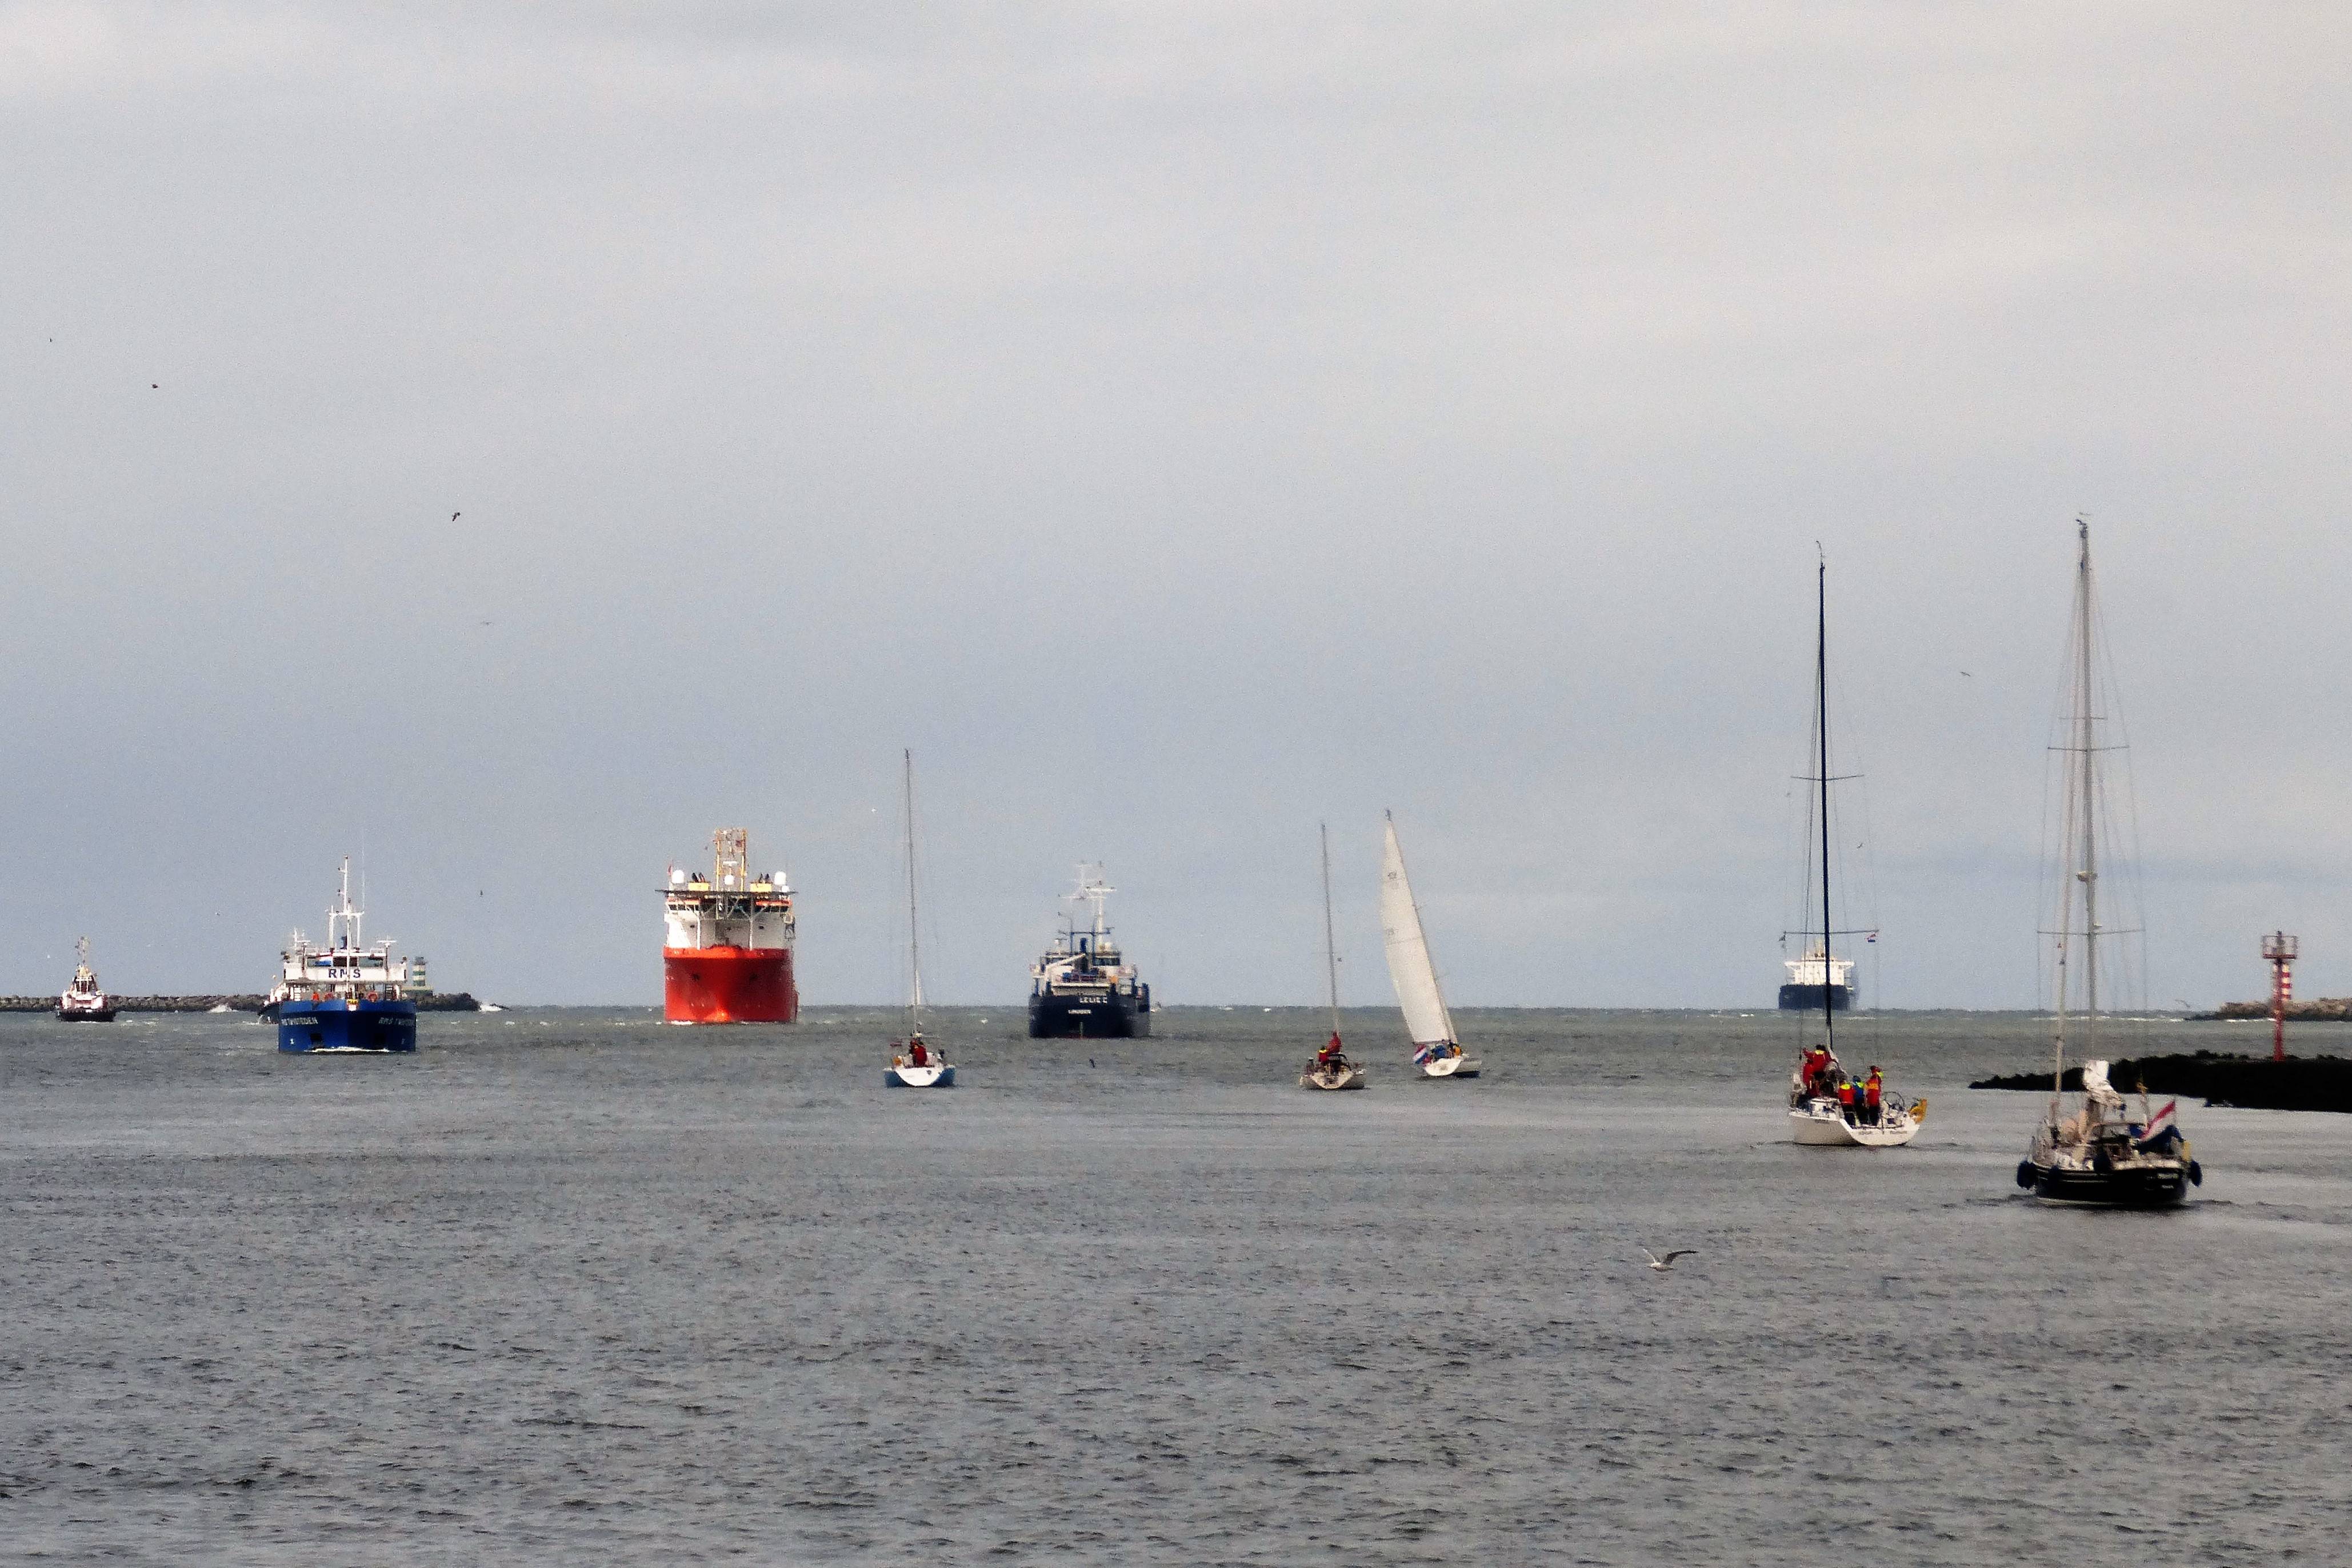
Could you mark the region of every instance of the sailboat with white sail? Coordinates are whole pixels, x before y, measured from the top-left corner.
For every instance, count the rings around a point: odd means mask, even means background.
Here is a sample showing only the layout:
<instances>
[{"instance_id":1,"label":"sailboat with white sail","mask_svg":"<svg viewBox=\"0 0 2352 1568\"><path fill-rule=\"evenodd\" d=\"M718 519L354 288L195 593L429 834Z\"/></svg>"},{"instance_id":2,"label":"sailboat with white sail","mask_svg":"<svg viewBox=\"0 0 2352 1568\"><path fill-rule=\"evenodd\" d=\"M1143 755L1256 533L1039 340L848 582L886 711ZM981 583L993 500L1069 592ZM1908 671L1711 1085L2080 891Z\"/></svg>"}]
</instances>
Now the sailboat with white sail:
<instances>
[{"instance_id":1,"label":"sailboat with white sail","mask_svg":"<svg viewBox=\"0 0 2352 1568\"><path fill-rule=\"evenodd\" d=\"M954 1087L956 1071L935 1043L927 1039L922 1031L923 995L920 974L911 751L902 752L907 895L908 908L910 982L906 1039L892 1042L893 1058L886 1072L887 1086L917 1089Z\"/></svg>"},{"instance_id":2,"label":"sailboat with white sail","mask_svg":"<svg viewBox=\"0 0 2352 1568\"><path fill-rule=\"evenodd\" d=\"M1414 1047L1413 1064L1425 1079L1475 1078L1481 1075L1482 1062L1465 1054L1443 995L1417 906L1412 891L1392 814L1387 814L1380 904L1386 959L1407 1031Z\"/></svg>"},{"instance_id":3,"label":"sailboat with white sail","mask_svg":"<svg viewBox=\"0 0 2352 1568\"><path fill-rule=\"evenodd\" d=\"M1841 1068L1833 1047L1839 989L1829 982L1835 972L1832 941L1842 933L1832 929L1831 784L1826 641L1826 561L1822 562L1817 574L1817 650L1813 715L1815 774L1810 779L1817 787L1822 920L1817 952L1824 984L1819 987L1822 1025L1818 1042L1806 1040L1789 1084L1788 1111L1794 1142L1808 1146L1883 1148L1906 1145L1916 1136L1925 1116L1926 1100L1909 1101L1885 1091L1878 1067L1872 1065L1867 1079L1857 1079Z\"/></svg>"},{"instance_id":4,"label":"sailboat with white sail","mask_svg":"<svg viewBox=\"0 0 2352 1568\"><path fill-rule=\"evenodd\" d=\"M1365 1068L1346 1057L1339 1034L1337 990L1336 945L1332 921L1328 825L1320 826L1327 961L1331 1032L1328 1041L1299 1077L1300 1087L1324 1090L1360 1089L1366 1086Z\"/></svg>"},{"instance_id":5,"label":"sailboat with white sail","mask_svg":"<svg viewBox=\"0 0 2352 1568\"><path fill-rule=\"evenodd\" d=\"M2203 1173L2175 1116L2177 1100L2154 1112L2143 1087L2135 1119L2100 1057L2102 944L2140 934L2129 914L2116 920L2128 879L2106 898L2105 884L2123 847L2106 817L2105 760L2126 750L2094 590L2087 521L2078 519L2079 551L2068 657L2073 707L2061 744L2051 748L2063 772L2055 922L2052 929L2055 977L2053 1093L2043 1120L2016 1173L2017 1184L2044 1200L2092 1206L2148 1208L2178 1205ZM2079 1103L2069 1107L2063 1079L2070 1046L2083 1057Z\"/></svg>"}]
</instances>

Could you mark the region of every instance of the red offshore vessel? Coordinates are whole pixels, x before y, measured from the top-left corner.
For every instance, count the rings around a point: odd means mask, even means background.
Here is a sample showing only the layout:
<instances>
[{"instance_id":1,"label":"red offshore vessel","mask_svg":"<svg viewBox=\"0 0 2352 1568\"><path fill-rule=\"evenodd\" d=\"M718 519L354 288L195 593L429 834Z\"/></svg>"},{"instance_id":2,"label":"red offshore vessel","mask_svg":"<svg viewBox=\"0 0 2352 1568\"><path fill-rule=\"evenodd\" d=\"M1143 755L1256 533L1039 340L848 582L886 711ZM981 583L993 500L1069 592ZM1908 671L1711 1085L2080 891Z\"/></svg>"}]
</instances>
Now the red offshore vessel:
<instances>
[{"instance_id":1,"label":"red offshore vessel","mask_svg":"<svg viewBox=\"0 0 2352 1568\"><path fill-rule=\"evenodd\" d=\"M714 869L708 878L673 865L666 890L666 1019L673 1024L791 1023L797 1019L798 999L793 973L794 915L791 889L781 872L755 877L749 872L748 829L725 827L713 834Z\"/></svg>"}]
</instances>

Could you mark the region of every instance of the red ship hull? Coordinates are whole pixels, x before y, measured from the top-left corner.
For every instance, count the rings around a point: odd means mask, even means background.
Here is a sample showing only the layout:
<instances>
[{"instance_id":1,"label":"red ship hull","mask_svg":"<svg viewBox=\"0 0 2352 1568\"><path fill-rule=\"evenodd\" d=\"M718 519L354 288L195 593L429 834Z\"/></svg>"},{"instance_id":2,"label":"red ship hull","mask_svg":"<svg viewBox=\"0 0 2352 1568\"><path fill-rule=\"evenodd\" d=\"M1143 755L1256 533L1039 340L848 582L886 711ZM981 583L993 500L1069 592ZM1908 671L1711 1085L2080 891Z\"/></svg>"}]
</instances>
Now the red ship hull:
<instances>
[{"instance_id":1,"label":"red ship hull","mask_svg":"<svg viewBox=\"0 0 2352 1568\"><path fill-rule=\"evenodd\" d=\"M799 1002L793 977L791 948L752 949L723 946L704 948L664 948L666 976L665 1018L675 1024L788 1023L796 1022Z\"/></svg>"}]
</instances>

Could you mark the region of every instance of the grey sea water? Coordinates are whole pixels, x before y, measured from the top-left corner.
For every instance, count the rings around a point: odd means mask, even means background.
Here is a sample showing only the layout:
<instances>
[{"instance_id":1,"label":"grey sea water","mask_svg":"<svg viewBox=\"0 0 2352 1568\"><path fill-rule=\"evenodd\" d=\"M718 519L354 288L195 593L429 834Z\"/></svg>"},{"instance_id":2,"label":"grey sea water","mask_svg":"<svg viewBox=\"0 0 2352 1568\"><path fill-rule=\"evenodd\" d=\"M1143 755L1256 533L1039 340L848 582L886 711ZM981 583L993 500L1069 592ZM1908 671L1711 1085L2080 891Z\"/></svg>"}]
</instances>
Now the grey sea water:
<instances>
[{"instance_id":1,"label":"grey sea water","mask_svg":"<svg viewBox=\"0 0 2352 1568\"><path fill-rule=\"evenodd\" d=\"M2207 1184L2183 1213L2099 1215L2040 1208L2011 1185L2038 1100L1959 1086L2042 1060L2044 1026L2020 1016L1857 1018L1841 1036L1932 1107L1920 1140L1891 1154L1794 1149L1777 1103L1796 1037L1777 1016L1465 1012L1489 1073L1475 1084L1410 1081L1391 1013L1352 1015L1347 1032L1375 1069L1368 1092L1318 1096L1294 1087L1321 1026L1311 1011L1171 1010L1149 1042L1027 1042L1014 1009L946 1012L961 1087L929 1096L881 1087L887 1013L820 1009L796 1028L665 1029L644 1012L549 1010L425 1017L415 1058L281 1058L268 1029L236 1017L141 1017L110 1027L0 1017L0 1547L9 1560L252 1563L549 1562L1649 1563L2341 1563L2352 1558L2346 1268L2352 1257L2352 1118L2183 1107ZM2245 1047L2253 1032L2175 1024L2134 1045ZM1642 1246L1698 1249L1668 1276L1643 1267Z\"/></svg>"}]
</instances>

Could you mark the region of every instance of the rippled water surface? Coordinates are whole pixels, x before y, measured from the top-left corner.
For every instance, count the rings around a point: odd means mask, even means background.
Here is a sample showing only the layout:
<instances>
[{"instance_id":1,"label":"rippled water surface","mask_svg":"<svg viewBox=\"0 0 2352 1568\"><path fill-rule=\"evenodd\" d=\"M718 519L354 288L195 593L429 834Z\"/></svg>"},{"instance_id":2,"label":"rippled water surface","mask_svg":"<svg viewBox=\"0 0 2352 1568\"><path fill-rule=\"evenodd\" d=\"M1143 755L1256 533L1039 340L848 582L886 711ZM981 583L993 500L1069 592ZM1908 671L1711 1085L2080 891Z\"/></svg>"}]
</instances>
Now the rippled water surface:
<instances>
[{"instance_id":1,"label":"rippled water surface","mask_svg":"<svg viewBox=\"0 0 2352 1568\"><path fill-rule=\"evenodd\" d=\"M2208 1181L2189 1210L2147 1215L2053 1212L2017 1196L2011 1179L2039 1101L1959 1086L2041 1060L2042 1026L2025 1017L1904 1016L1841 1030L1932 1109L1919 1142L1894 1153L1794 1149L1776 1102L1796 1039L1784 1019L1684 1014L1465 1013L1489 1073L1475 1084L1408 1081L1391 1014L1349 1020L1375 1072L1369 1092L1319 1096L1294 1087L1317 1016L1249 1009L1164 1012L1150 1042L1026 1042L1012 1010L946 1013L961 1087L928 1095L881 1087L887 1014L822 1010L796 1028L668 1029L641 1012L561 1010L424 1018L415 1058L284 1058L243 1018L143 1016L109 1027L0 1017L0 1557L150 1563L1063 1561L1222 1563L2345 1562L2352 1510L2345 1355L2352 1346L2352 1118L2183 1108ZM2137 1046L2243 1047L2253 1033L2171 1025ZM1670 1276L1643 1267L1641 1246L1699 1249Z\"/></svg>"}]
</instances>

